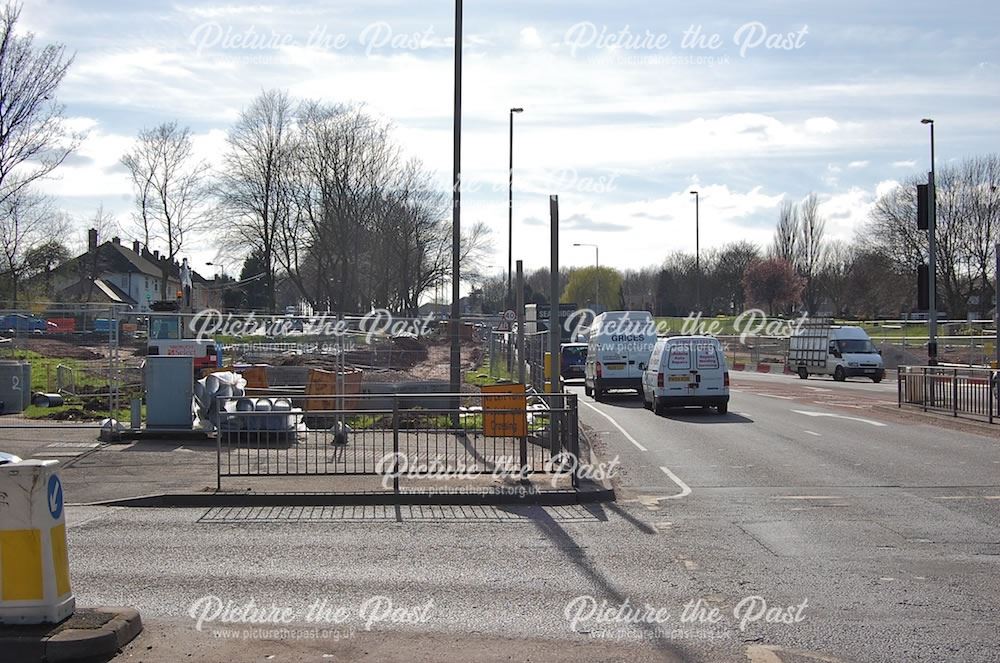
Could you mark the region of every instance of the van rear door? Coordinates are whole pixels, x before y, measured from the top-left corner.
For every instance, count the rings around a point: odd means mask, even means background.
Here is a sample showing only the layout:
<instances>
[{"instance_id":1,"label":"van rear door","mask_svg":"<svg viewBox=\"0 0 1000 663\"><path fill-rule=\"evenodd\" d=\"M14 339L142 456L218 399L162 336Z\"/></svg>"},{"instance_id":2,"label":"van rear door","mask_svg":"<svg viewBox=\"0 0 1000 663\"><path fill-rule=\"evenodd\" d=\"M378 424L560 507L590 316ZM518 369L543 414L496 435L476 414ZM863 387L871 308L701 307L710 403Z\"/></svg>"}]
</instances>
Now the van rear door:
<instances>
[{"instance_id":1,"label":"van rear door","mask_svg":"<svg viewBox=\"0 0 1000 663\"><path fill-rule=\"evenodd\" d=\"M691 372L691 341L686 338L674 338L668 340L664 359L661 366L661 370L664 374L663 395L668 397L673 396L686 396L690 394L690 383L694 381L694 377Z\"/></svg>"},{"instance_id":2,"label":"van rear door","mask_svg":"<svg viewBox=\"0 0 1000 663\"><path fill-rule=\"evenodd\" d=\"M702 396L718 396L724 394L724 367L719 345L711 341L702 340L692 342L693 348L693 359L695 380L691 395Z\"/></svg>"}]
</instances>

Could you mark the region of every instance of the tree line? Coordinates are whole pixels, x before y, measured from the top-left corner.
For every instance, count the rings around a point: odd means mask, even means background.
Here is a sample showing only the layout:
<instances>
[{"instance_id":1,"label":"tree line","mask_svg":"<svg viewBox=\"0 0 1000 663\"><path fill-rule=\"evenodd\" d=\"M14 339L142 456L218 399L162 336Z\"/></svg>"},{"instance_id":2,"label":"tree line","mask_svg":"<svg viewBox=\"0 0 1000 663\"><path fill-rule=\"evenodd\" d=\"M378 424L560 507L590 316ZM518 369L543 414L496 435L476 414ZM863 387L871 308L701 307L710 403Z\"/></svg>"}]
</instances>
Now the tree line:
<instances>
[{"instance_id":1,"label":"tree line","mask_svg":"<svg viewBox=\"0 0 1000 663\"><path fill-rule=\"evenodd\" d=\"M708 315L737 313L753 305L774 314L810 313L852 318L893 318L925 313L918 308L917 268L928 261L928 234L917 227L917 186L926 179L913 175L877 198L867 218L850 241L828 239L818 196L812 193L801 201L785 201L779 208L772 243L765 248L741 239L701 253L699 273L693 253L671 252L660 265L622 271L606 268L564 269L560 277L560 300L588 306L597 300L597 281L603 309L640 308L661 316L683 316L697 309ZM996 283L996 244L1000 239L1000 154L985 154L937 168L937 307L942 317L992 316ZM548 269L526 274L526 298L528 302L549 303ZM485 310L500 310L503 304L502 275L484 281L481 291Z\"/></svg>"}]
</instances>

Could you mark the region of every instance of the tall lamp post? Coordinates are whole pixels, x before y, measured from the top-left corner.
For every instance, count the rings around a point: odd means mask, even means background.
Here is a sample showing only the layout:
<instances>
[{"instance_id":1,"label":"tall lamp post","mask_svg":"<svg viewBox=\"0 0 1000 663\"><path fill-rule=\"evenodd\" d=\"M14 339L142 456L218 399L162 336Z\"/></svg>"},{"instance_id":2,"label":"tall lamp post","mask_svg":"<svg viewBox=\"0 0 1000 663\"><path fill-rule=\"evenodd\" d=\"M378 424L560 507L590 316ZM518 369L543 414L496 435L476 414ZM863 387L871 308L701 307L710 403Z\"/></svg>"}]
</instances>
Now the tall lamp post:
<instances>
[{"instance_id":1,"label":"tall lamp post","mask_svg":"<svg viewBox=\"0 0 1000 663\"><path fill-rule=\"evenodd\" d=\"M701 278L700 265L700 234L699 229L700 203L699 192L695 190L689 192L695 196L696 208L696 284L696 308L699 313L701 309L700 302L700 282Z\"/></svg>"},{"instance_id":2,"label":"tall lamp post","mask_svg":"<svg viewBox=\"0 0 1000 663\"><path fill-rule=\"evenodd\" d=\"M460 255L461 233L460 225L461 147L462 73L463 29L463 0L455 0L454 85L453 150L453 195L452 254L452 292L450 330L450 391L454 394L461 392L461 314L459 302L460 294ZM453 418L453 427L458 428L458 417L457 412Z\"/></svg>"},{"instance_id":3,"label":"tall lamp post","mask_svg":"<svg viewBox=\"0 0 1000 663\"><path fill-rule=\"evenodd\" d=\"M600 292L600 274L599 251L599 245L587 243L574 243L573 247L591 247L595 249L595 257L596 275L595 279L596 283L595 292L596 292L595 299L595 309L600 307L600 302L599 298Z\"/></svg>"},{"instance_id":4,"label":"tall lamp post","mask_svg":"<svg viewBox=\"0 0 1000 663\"><path fill-rule=\"evenodd\" d=\"M931 159L929 177L930 202L928 213L928 353L928 365L933 366L937 365L937 322L936 299L936 194L935 161L934 119L924 118L920 122L930 127L930 155Z\"/></svg>"},{"instance_id":5,"label":"tall lamp post","mask_svg":"<svg viewBox=\"0 0 1000 663\"><path fill-rule=\"evenodd\" d=\"M512 303L511 291L512 285L512 220L513 198L513 141L514 113L523 113L523 108L511 108L509 114L509 167L508 174L509 178L508 197L508 250L507 277L505 306L510 306Z\"/></svg>"}]
</instances>

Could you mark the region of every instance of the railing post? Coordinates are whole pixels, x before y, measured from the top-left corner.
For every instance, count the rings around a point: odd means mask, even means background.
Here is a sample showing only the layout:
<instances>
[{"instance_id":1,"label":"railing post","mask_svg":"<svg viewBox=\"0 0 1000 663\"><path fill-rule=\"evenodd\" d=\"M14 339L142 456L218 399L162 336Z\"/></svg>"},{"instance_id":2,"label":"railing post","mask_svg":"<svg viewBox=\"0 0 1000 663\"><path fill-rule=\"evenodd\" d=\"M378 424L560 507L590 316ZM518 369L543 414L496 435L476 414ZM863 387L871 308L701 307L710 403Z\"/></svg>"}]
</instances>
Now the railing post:
<instances>
[{"instance_id":1,"label":"railing post","mask_svg":"<svg viewBox=\"0 0 1000 663\"><path fill-rule=\"evenodd\" d=\"M393 409L392 422L393 430L393 456L394 460L393 473L393 489L395 494L399 495L399 408L398 395L393 393Z\"/></svg>"},{"instance_id":2,"label":"railing post","mask_svg":"<svg viewBox=\"0 0 1000 663\"><path fill-rule=\"evenodd\" d=\"M994 406L996 374L995 372L991 371L988 380L988 397L989 401L988 412L988 420L991 425L993 422Z\"/></svg>"},{"instance_id":3,"label":"railing post","mask_svg":"<svg viewBox=\"0 0 1000 663\"><path fill-rule=\"evenodd\" d=\"M902 367L897 367L897 407L900 408L902 407L903 395L903 383L905 376Z\"/></svg>"},{"instance_id":4,"label":"railing post","mask_svg":"<svg viewBox=\"0 0 1000 663\"><path fill-rule=\"evenodd\" d=\"M927 410L928 394L928 376L926 367L922 367L922 389L923 393L922 404L923 411L926 412Z\"/></svg>"},{"instance_id":5,"label":"railing post","mask_svg":"<svg viewBox=\"0 0 1000 663\"><path fill-rule=\"evenodd\" d=\"M217 440L217 492L221 492L221 481L222 433L220 424L221 420L221 414L219 410L222 406L221 398L217 397L215 412L213 418L213 423Z\"/></svg>"},{"instance_id":6,"label":"railing post","mask_svg":"<svg viewBox=\"0 0 1000 663\"><path fill-rule=\"evenodd\" d=\"M573 471L571 479L573 490L579 489L579 470L580 464L578 402L578 397L575 393L569 396L568 408L570 443L570 451L573 456Z\"/></svg>"},{"instance_id":7,"label":"railing post","mask_svg":"<svg viewBox=\"0 0 1000 663\"><path fill-rule=\"evenodd\" d=\"M958 368L953 369L952 400L953 410L953 417L957 418L958 410L958 392L959 394L958 385Z\"/></svg>"}]
</instances>

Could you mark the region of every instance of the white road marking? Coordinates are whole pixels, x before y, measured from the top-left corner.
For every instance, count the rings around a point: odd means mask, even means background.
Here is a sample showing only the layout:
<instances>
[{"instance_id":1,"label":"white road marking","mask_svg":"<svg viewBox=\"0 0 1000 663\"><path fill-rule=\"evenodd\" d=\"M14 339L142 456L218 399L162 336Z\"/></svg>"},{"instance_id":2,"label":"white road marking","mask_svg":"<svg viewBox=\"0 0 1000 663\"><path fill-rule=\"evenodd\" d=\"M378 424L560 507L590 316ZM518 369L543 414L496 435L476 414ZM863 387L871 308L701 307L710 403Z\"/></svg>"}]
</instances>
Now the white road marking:
<instances>
[{"instance_id":1,"label":"white road marking","mask_svg":"<svg viewBox=\"0 0 1000 663\"><path fill-rule=\"evenodd\" d=\"M797 648L772 645L765 645L755 644L748 645L745 653L748 663L782 663L784 659L778 656L777 652L788 654L797 658L804 658L811 661L819 661L825 663L843 663L843 660L817 652Z\"/></svg>"},{"instance_id":2,"label":"white road marking","mask_svg":"<svg viewBox=\"0 0 1000 663\"><path fill-rule=\"evenodd\" d=\"M773 499L803 500L828 500L839 499L839 496L821 495L790 495L786 496L777 496Z\"/></svg>"},{"instance_id":3,"label":"white road marking","mask_svg":"<svg viewBox=\"0 0 1000 663\"><path fill-rule=\"evenodd\" d=\"M676 484L681 488L681 493L674 495L658 498L658 500L673 499L678 499L683 498L691 494L692 491L690 487L686 484L668 468L662 465L660 469Z\"/></svg>"},{"instance_id":4,"label":"white road marking","mask_svg":"<svg viewBox=\"0 0 1000 663\"><path fill-rule=\"evenodd\" d=\"M950 500L976 500L980 499L985 500L1000 500L1000 496L996 495L986 495L982 496L939 496L935 499Z\"/></svg>"},{"instance_id":5,"label":"white road marking","mask_svg":"<svg viewBox=\"0 0 1000 663\"><path fill-rule=\"evenodd\" d=\"M785 400L795 400L796 397L788 396L783 396L774 394L766 393L758 393L755 395L759 396L778 399Z\"/></svg>"},{"instance_id":6,"label":"white road marking","mask_svg":"<svg viewBox=\"0 0 1000 663\"><path fill-rule=\"evenodd\" d=\"M886 427L888 424L867 419L837 414L811 411L791 410L794 413L812 417L827 417L855 421L879 427Z\"/></svg>"},{"instance_id":7,"label":"white road marking","mask_svg":"<svg viewBox=\"0 0 1000 663\"><path fill-rule=\"evenodd\" d=\"M834 390L831 390L833 389L816 387L804 386L805 389L807 389L818 392L829 392Z\"/></svg>"},{"instance_id":8,"label":"white road marking","mask_svg":"<svg viewBox=\"0 0 1000 663\"><path fill-rule=\"evenodd\" d=\"M815 436L819 437L822 436L822 435L816 432L809 430L804 430L805 433Z\"/></svg>"},{"instance_id":9,"label":"white road marking","mask_svg":"<svg viewBox=\"0 0 1000 663\"><path fill-rule=\"evenodd\" d=\"M610 416L591 404L584 401L579 401L604 417L616 428L623 434L625 438L638 448L641 451L645 452L649 450L641 444Z\"/></svg>"}]
</instances>

